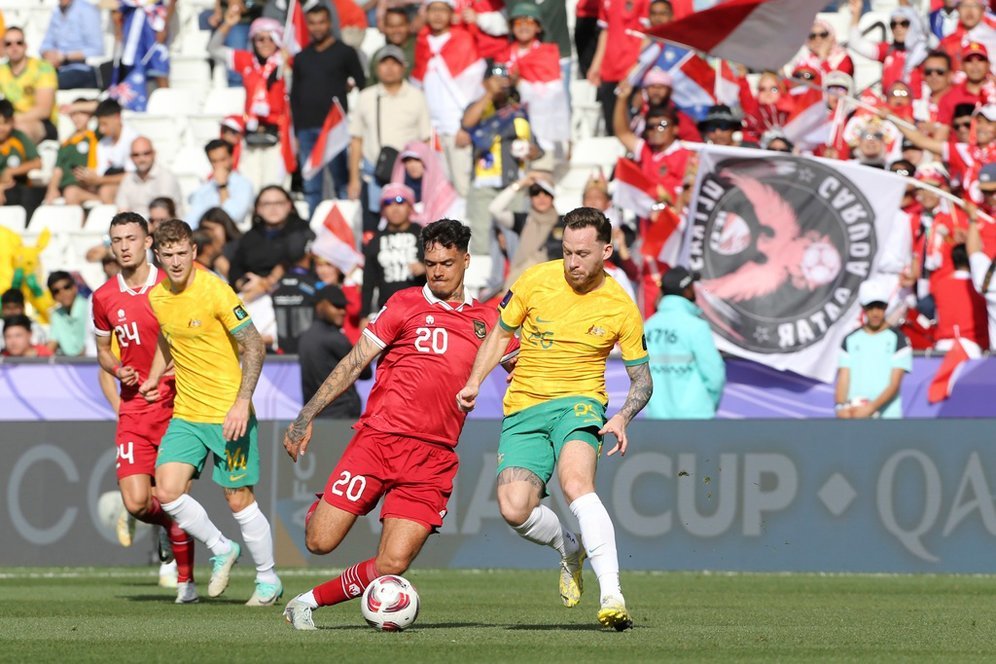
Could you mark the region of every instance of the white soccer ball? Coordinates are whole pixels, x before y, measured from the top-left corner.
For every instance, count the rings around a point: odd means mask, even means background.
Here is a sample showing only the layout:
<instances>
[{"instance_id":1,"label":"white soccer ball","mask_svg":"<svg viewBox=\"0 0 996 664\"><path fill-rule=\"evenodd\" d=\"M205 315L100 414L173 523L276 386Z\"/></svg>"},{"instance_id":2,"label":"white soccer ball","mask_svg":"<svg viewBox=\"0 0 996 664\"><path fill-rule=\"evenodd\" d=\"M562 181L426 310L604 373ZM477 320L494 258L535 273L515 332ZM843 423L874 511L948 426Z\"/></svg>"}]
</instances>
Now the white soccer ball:
<instances>
[{"instance_id":1,"label":"white soccer ball","mask_svg":"<svg viewBox=\"0 0 996 664\"><path fill-rule=\"evenodd\" d=\"M418 593L409 581L400 576L392 575L384 575L371 582L364 591L361 602L362 615L369 625L380 631L401 631L411 626L418 617L420 602Z\"/></svg>"},{"instance_id":2,"label":"white soccer ball","mask_svg":"<svg viewBox=\"0 0 996 664\"><path fill-rule=\"evenodd\" d=\"M117 490L104 492L99 498L97 502L97 510L98 520L102 527L111 535L115 534L116 524L119 516L124 507L120 492Z\"/></svg>"}]
</instances>

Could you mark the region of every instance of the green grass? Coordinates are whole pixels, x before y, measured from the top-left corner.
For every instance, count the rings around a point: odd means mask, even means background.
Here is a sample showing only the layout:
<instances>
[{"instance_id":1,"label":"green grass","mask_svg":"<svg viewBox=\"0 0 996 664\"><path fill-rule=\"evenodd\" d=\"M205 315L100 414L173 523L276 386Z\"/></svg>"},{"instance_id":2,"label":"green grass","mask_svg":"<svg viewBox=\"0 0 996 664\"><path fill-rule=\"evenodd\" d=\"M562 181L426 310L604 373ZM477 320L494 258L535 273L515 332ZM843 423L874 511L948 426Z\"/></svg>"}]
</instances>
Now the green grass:
<instances>
[{"instance_id":1,"label":"green grass","mask_svg":"<svg viewBox=\"0 0 996 664\"><path fill-rule=\"evenodd\" d=\"M589 590L579 607L569 610L559 605L556 572L413 570L407 576L420 590L423 610L415 627L401 634L378 633L364 625L355 602L315 612L319 632L296 632L283 622L279 609L251 609L240 605L251 593L251 576L240 569L224 597L189 606L173 605L174 592L156 587L154 572L141 569L0 569L0 662L58 661L212 662L473 662L512 661L536 663L703 661L785 661L810 659L848 661L991 661L996 654L996 577L964 576L740 575L677 573L624 573L623 582L636 627L627 633L604 632L596 624L595 578L586 571ZM284 570L287 598L329 577L313 570ZM202 593L206 592L207 569L199 570Z\"/></svg>"}]
</instances>

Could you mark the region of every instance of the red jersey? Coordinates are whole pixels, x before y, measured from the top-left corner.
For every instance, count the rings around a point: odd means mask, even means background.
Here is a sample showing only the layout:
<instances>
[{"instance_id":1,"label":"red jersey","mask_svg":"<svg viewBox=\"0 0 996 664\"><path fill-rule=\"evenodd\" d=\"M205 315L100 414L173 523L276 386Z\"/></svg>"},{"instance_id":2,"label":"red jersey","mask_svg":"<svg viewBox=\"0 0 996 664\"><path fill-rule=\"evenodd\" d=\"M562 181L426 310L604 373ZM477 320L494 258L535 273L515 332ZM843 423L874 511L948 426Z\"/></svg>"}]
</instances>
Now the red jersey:
<instances>
[{"instance_id":1,"label":"red jersey","mask_svg":"<svg viewBox=\"0 0 996 664\"><path fill-rule=\"evenodd\" d=\"M931 284L931 292L936 303L937 328L934 337L939 340L961 337L972 341L984 349L989 349L989 341L986 299L974 288L970 272L962 270L952 272Z\"/></svg>"},{"instance_id":2,"label":"red jersey","mask_svg":"<svg viewBox=\"0 0 996 664\"><path fill-rule=\"evenodd\" d=\"M457 405L456 394L465 386L478 350L486 335L497 322L498 311L469 298L456 307L433 296L428 286L404 289L394 294L362 333L384 351L377 366L376 377L366 409L356 426L366 425L381 432L408 436L452 447L456 447L466 416Z\"/></svg>"},{"instance_id":3,"label":"red jersey","mask_svg":"<svg viewBox=\"0 0 996 664\"><path fill-rule=\"evenodd\" d=\"M122 365L133 367L139 374L139 383L133 386L121 384L121 412L143 410L151 405L138 394L138 386L147 379L156 348L160 327L149 302L148 291L166 277L166 273L150 265L149 277L144 285L136 291L128 287L120 275L108 281L94 292L92 297L93 321L96 336L109 336L113 332L116 336L120 349ZM162 381L172 384L173 376L167 376Z\"/></svg>"},{"instance_id":4,"label":"red jersey","mask_svg":"<svg viewBox=\"0 0 996 664\"><path fill-rule=\"evenodd\" d=\"M683 182L689 157L691 153L688 149L684 148L679 140L673 141L666 149L656 152L652 151L644 139L639 139L634 148L635 160L639 165L644 175L653 182L664 187L671 197L671 201L677 201L679 189Z\"/></svg>"},{"instance_id":5,"label":"red jersey","mask_svg":"<svg viewBox=\"0 0 996 664\"><path fill-rule=\"evenodd\" d=\"M261 64L252 51L232 49L227 65L229 69L237 72L242 76L244 89L246 89L245 114L248 118L255 118L260 123L276 126L280 125L282 120L289 112L285 81L283 77L277 78L273 82L273 76L279 73L282 56L279 52Z\"/></svg>"},{"instance_id":6,"label":"red jersey","mask_svg":"<svg viewBox=\"0 0 996 664\"><path fill-rule=\"evenodd\" d=\"M599 10L598 19L599 26L607 32L607 43L599 75L604 82L617 82L623 80L638 59L642 43L641 38L630 31L642 32L647 24L647 17L649 13L649 0L602 0Z\"/></svg>"}]
</instances>

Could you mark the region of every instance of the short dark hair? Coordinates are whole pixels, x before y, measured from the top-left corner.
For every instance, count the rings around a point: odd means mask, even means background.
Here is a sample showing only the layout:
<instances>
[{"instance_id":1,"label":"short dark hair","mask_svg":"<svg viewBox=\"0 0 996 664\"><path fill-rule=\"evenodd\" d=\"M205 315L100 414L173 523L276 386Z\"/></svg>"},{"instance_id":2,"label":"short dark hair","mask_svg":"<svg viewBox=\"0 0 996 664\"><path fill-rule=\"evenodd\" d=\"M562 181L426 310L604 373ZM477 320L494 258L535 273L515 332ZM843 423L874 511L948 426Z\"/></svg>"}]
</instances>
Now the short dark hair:
<instances>
[{"instance_id":1,"label":"short dark hair","mask_svg":"<svg viewBox=\"0 0 996 664\"><path fill-rule=\"evenodd\" d=\"M209 231L198 229L192 233L192 243L196 246L199 256L204 248L212 244L213 238Z\"/></svg>"},{"instance_id":2,"label":"short dark hair","mask_svg":"<svg viewBox=\"0 0 996 664\"><path fill-rule=\"evenodd\" d=\"M612 228L611 223L605 215L600 211L594 208L588 207L578 207L566 214L564 220L566 228L576 230L580 230L587 227L592 227L596 229L597 236L598 240L605 244L610 244Z\"/></svg>"},{"instance_id":3,"label":"short dark hair","mask_svg":"<svg viewBox=\"0 0 996 664\"><path fill-rule=\"evenodd\" d=\"M18 304L22 306L25 304L25 298L22 290L11 288L2 293L0 296L0 306L11 304Z\"/></svg>"},{"instance_id":4,"label":"short dark hair","mask_svg":"<svg viewBox=\"0 0 996 664\"><path fill-rule=\"evenodd\" d=\"M393 14L401 16L407 21L405 22L410 22L410 18L406 10L402 7L388 7L385 12L385 20L387 15Z\"/></svg>"},{"instance_id":5,"label":"short dark hair","mask_svg":"<svg viewBox=\"0 0 996 664\"><path fill-rule=\"evenodd\" d=\"M65 271L60 270L54 271L48 276L47 283L49 290L51 290L53 286L63 281L68 281L75 285L75 281L72 276L72 275Z\"/></svg>"},{"instance_id":6,"label":"short dark hair","mask_svg":"<svg viewBox=\"0 0 996 664\"><path fill-rule=\"evenodd\" d=\"M184 240L193 243L192 237L193 231L185 221L174 218L161 223L157 228L154 234L154 242L157 247L168 245L176 244Z\"/></svg>"},{"instance_id":7,"label":"short dark hair","mask_svg":"<svg viewBox=\"0 0 996 664\"><path fill-rule=\"evenodd\" d=\"M150 210L153 208L160 208L165 209L170 217L176 217L176 203L172 198L165 196L160 196L151 200L148 206Z\"/></svg>"},{"instance_id":8,"label":"short dark hair","mask_svg":"<svg viewBox=\"0 0 996 664\"><path fill-rule=\"evenodd\" d=\"M952 264L957 268L964 268L966 269L970 267L970 262L966 246L964 243L954 244L951 250L951 256Z\"/></svg>"},{"instance_id":9,"label":"short dark hair","mask_svg":"<svg viewBox=\"0 0 996 664\"><path fill-rule=\"evenodd\" d=\"M973 103L960 103L955 105L953 110L952 119L962 117L973 115L976 107Z\"/></svg>"},{"instance_id":10,"label":"short dark hair","mask_svg":"<svg viewBox=\"0 0 996 664\"><path fill-rule=\"evenodd\" d=\"M676 126L679 120L676 107L669 105L657 105L649 108L645 115L646 124L649 126L651 118L665 118Z\"/></svg>"},{"instance_id":11,"label":"short dark hair","mask_svg":"<svg viewBox=\"0 0 996 664\"><path fill-rule=\"evenodd\" d=\"M925 56L924 61L931 58L942 59L945 61L946 65L949 70L952 68L952 60L950 55L946 52L942 50L936 49L937 50L932 50Z\"/></svg>"},{"instance_id":12,"label":"short dark hair","mask_svg":"<svg viewBox=\"0 0 996 664\"><path fill-rule=\"evenodd\" d=\"M205 154L208 154L213 151L221 148L225 149L230 156L234 153L231 144L219 138L210 140L205 146Z\"/></svg>"},{"instance_id":13,"label":"short dark hair","mask_svg":"<svg viewBox=\"0 0 996 664\"><path fill-rule=\"evenodd\" d=\"M318 3L313 6L305 11L305 14L309 15L313 14L317 14L321 13L326 15L326 17L331 18L331 14L327 6L321 3Z\"/></svg>"},{"instance_id":14,"label":"short dark hair","mask_svg":"<svg viewBox=\"0 0 996 664\"><path fill-rule=\"evenodd\" d=\"M139 214L134 212L121 212L113 216L110 223L110 228L114 228L116 226L121 226L129 224L136 224L140 226L144 234L148 235L149 231L147 220Z\"/></svg>"},{"instance_id":15,"label":"short dark hair","mask_svg":"<svg viewBox=\"0 0 996 664\"><path fill-rule=\"evenodd\" d=\"M5 99L0 99L0 116L6 120L10 120L14 117L15 111L12 103L8 99L4 98Z\"/></svg>"},{"instance_id":16,"label":"short dark hair","mask_svg":"<svg viewBox=\"0 0 996 664\"><path fill-rule=\"evenodd\" d=\"M22 327L30 333L32 330L32 321L26 314L16 314L15 315L9 316L3 319L4 327L4 331L12 327Z\"/></svg>"},{"instance_id":17,"label":"short dark hair","mask_svg":"<svg viewBox=\"0 0 996 664\"><path fill-rule=\"evenodd\" d=\"M671 0L651 0L650 5L659 4L663 4L667 5L669 9L673 10L673 6Z\"/></svg>"},{"instance_id":18,"label":"short dark hair","mask_svg":"<svg viewBox=\"0 0 996 664\"><path fill-rule=\"evenodd\" d=\"M435 243L445 248L456 247L460 252L467 253L471 236L471 229L459 221L452 219L444 218L433 222L425 226L421 231L420 237L424 252Z\"/></svg>"},{"instance_id":19,"label":"short dark hair","mask_svg":"<svg viewBox=\"0 0 996 664\"><path fill-rule=\"evenodd\" d=\"M107 98L100 102L97 106L94 114L98 118L106 117L116 115L120 115L122 112L122 106L114 99Z\"/></svg>"},{"instance_id":20,"label":"short dark hair","mask_svg":"<svg viewBox=\"0 0 996 664\"><path fill-rule=\"evenodd\" d=\"M229 214L222 207L211 207L201 217L199 221L198 228L203 228L205 223L219 225L223 227L225 232L225 242L237 240L243 235Z\"/></svg>"}]
</instances>

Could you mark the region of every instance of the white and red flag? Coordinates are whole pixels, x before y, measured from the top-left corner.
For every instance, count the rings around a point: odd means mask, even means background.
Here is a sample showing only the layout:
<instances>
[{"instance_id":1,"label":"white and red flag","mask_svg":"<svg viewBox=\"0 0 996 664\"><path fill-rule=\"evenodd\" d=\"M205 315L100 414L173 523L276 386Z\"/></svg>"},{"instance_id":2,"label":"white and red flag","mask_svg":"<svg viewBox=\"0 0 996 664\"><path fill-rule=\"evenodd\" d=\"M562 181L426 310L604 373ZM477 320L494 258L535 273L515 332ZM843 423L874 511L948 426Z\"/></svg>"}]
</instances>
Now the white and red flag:
<instances>
[{"instance_id":1,"label":"white and red flag","mask_svg":"<svg viewBox=\"0 0 996 664\"><path fill-rule=\"evenodd\" d=\"M712 7L648 30L648 35L762 70L776 70L792 59L803 44L817 14L827 4L825 0L728 0Z\"/></svg>"},{"instance_id":2,"label":"white and red flag","mask_svg":"<svg viewBox=\"0 0 996 664\"><path fill-rule=\"evenodd\" d=\"M285 47L292 56L296 55L310 44L310 35L307 29L304 12L300 0L290 0L288 6L287 15L285 23L284 35Z\"/></svg>"},{"instance_id":3,"label":"white and red flag","mask_svg":"<svg viewBox=\"0 0 996 664\"><path fill-rule=\"evenodd\" d=\"M537 41L523 54L514 49L510 56L509 63L510 70L519 76L517 87L522 102L526 108L531 128L542 148L551 149L554 143L571 141L570 109L560 67L559 47L552 43L541 44Z\"/></svg>"},{"instance_id":4,"label":"white and red flag","mask_svg":"<svg viewBox=\"0 0 996 664\"><path fill-rule=\"evenodd\" d=\"M951 395L964 363L971 359L976 359L981 356L975 344L963 345L961 338L955 338L954 343L945 355L939 368L928 388L928 403L933 404L948 399Z\"/></svg>"},{"instance_id":5,"label":"white and red flag","mask_svg":"<svg viewBox=\"0 0 996 664\"><path fill-rule=\"evenodd\" d=\"M347 148L350 142L350 137L345 113L339 103L338 99L334 99L317 141L302 170L302 178L310 179L319 173L324 166L331 162L334 157Z\"/></svg>"},{"instance_id":6,"label":"white and red flag","mask_svg":"<svg viewBox=\"0 0 996 664\"><path fill-rule=\"evenodd\" d=\"M622 209L631 211L639 217L644 218L649 217L653 207L657 201L657 185L648 178L642 171L639 165L627 158L620 158L617 162L615 173L615 189L613 200L616 206Z\"/></svg>"}]
</instances>

